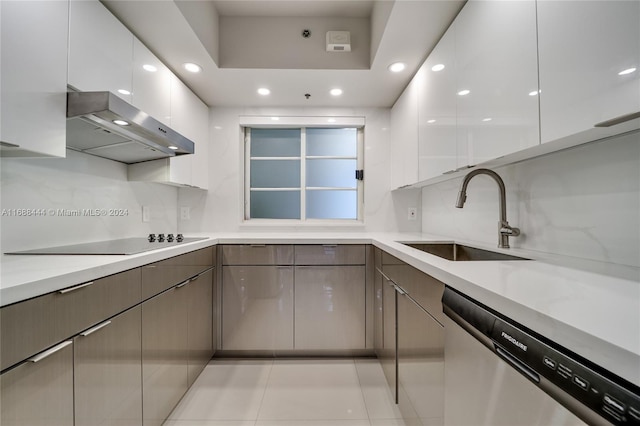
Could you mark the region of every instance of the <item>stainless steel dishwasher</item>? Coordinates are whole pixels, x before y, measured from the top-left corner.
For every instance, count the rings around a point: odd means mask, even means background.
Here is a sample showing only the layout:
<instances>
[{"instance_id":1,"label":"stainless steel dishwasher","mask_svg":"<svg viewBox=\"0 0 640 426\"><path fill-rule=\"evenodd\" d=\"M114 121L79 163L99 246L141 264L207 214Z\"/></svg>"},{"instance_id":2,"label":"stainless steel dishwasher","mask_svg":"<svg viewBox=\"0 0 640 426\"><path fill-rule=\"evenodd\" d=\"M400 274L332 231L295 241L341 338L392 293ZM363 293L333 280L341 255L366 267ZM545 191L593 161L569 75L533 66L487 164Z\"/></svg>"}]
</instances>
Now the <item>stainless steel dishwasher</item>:
<instances>
[{"instance_id":1,"label":"stainless steel dishwasher","mask_svg":"<svg viewBox=\"0 0 640 426\"><path fill-rule=\"evenodd\" d=\"M443 298L445 321L445 426L470 425L509 425L598 425L640 425L640 393L638 387L610 373L555 343L533 332L452 289L446 287Z\"/></svg>"}]
</instances>

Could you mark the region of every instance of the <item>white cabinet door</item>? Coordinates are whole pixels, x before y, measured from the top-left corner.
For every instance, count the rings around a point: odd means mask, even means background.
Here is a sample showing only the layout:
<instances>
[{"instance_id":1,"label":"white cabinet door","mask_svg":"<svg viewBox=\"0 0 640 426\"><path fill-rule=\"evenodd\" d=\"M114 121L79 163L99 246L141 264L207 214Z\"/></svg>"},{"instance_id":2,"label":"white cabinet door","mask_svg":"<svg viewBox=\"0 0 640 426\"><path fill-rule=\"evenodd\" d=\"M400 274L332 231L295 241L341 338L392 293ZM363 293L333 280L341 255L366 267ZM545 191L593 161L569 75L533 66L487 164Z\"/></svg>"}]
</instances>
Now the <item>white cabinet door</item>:
<instances>
[{"instance_id":1,"label":"white cabinet door","mask_svg":"<svg viewBox=\"0 0 640 426\"><path fill-rule=\"evenodd\" d=\"M537 7L538 19L541 103L541 126L542 142L547 142L592 129L593 140L605 133L603 129L593 131L596 124L629 114L640 112L640 2L604 0L598 1L546 1L539 1ZM640 128L640 118L628 124L633 128ZM616 127L610 127L611 133L616 133Z\"/></svg>"},{"instance_id":2,"label":"white cabinet door","mask_svg":"<svg viewBox=\"0 0 640 426\"><path fill-rule=\"evenodd\" d=\"M535 2L531 0L519 1L493 1L469 0L456 19L455 38L455 50L457 77L456 95L457 99L457 125L458 167L477 164L539 144L536 20Z\"/></svg>"},{"instance_id":3,"label":"white cabinet door","mask_svg":"<svg viewBox=\"0 0 640 426\"><path fill-rule=\"evenodd\" d=\"M1 156L27 156L36 155L64 157L66 146L66 91L68 19L68 1L0 1L1 21L1 73L0 140L2 148Z\"/></svg>"},{"instance_id":4,"label":"white cabinet door","mask_svg":"<svg viewBox=\"0 0 640 426\"><path fill-rule=\"evenodd\" d=\"M193 141L195 145L195 154L171 158L170 163L170 177L172 181L199 187L205 190L208 186L208 140L209 136L208 115L208 107L178 78L174 75L171 79L171 122L172 128Z\"/></svg>"},{"instance_id":5,"label":"white cabinet door","mask_svg":"<svg viewBox=\"0 0 640 426\"><path fill-rule=\"evenodd\" d=\"M131 103L132 78L133 36L130 31L97 0L71 1L69 11L70 15L69 34L69 60L68 84L78 90L83 91L109 91Z\"/></svg>"},{"instance_id":6,"label":"white cabinet door","mask_svg":"<svg viewBox=\"0 0 640 426\"><path fill-rule=\"evenodd\" d=\"M457 167L456 130L456 80L455 57L455 21L443 36L425 62L419 72L423 74L422 87L418 95L418 109L419 117L418 121L419 157L419 180L423 180L438 176L447 171L453 170Z\"/></svg>"},{"instance_id":7,"label":"white cabinet door","mask_svg":"<svg viewBox=\"0 0 640 426\"><path fill-rule=\"evenodd\" d=\"M395 188L416 182L418 178L418 162L417 158L418 152L418 94L420 83L416 77L409 84L403 93L393 106L390 119L391 127L391 148L392 170L392 187Z\"/></svg>"},{"instance_id":8,"label":"white cabinet door","mask_svg":"<svg viewBox=\"0 0 640 426\"><path fill-rule=\"evenodd\" d=\"M133 89L132 104L162 123L171 126L171 71L138 39L134 37L133 46Z\"/></svg>"}]
</instances>

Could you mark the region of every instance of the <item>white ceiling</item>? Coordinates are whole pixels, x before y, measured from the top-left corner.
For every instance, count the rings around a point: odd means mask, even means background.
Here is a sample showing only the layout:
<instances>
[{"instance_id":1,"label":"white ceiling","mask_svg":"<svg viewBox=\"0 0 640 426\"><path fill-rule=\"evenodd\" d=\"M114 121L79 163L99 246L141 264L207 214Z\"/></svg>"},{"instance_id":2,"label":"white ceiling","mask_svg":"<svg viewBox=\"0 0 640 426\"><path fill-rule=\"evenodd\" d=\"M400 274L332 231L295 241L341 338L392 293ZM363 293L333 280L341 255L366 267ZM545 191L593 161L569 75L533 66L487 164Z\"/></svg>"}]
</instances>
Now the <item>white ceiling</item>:
<instances>
[{"instance_id":1,"label":"white ceiling","mask_svg":"<svg viewBox=\"0 0 640 426\"><path fill-rule=\"evenodd\" d=\"M342 0L290 0L286 1L256 0L101 0L120 20L158 56L209 106L342 107L391 107L462 6L465 0ZM272 64L263 68L253 63L245 67L235 62L234 68L222 67L226 49L235 48L241 53L255 47L252 43L264 42L272 32L269 25L289 28L292 38L275 44L274 49L290 49L292 55L315 55L330 58L334 65L317 64L313 56L305 64L313 63L313 68L303 67L293 61L279 67ZM349 55L353 53L327 53L324 49L324 30L332 25L332 17L339 23L339 29L344 30L346 19L366 19L370 31L366 42L360 34L357 41L352 38L352 47L368 50L368 66L352 67L346 64L346 69L335 69L337 55ZM264 37L249 34L242 38L235 34L232 45L219 29L244 17L261 23ZM312 31L316 50L299 51L302 30L315 24L321 31ZM182 67L183 62L197 62L205 70L198 74L187 73ZM407 70L397 74L390 73L386 67L396 61L406 62ZM256 94L257 87L269 87L271 94L265 97ZM332 97L328 91L336 86L345 92L339 97ZM268 48L264 48L265 55L269 56ZM306 92L312 95L308 100L305 96ZM264 17L260 22L255 17Z\"/></svg>"}]
</instances>

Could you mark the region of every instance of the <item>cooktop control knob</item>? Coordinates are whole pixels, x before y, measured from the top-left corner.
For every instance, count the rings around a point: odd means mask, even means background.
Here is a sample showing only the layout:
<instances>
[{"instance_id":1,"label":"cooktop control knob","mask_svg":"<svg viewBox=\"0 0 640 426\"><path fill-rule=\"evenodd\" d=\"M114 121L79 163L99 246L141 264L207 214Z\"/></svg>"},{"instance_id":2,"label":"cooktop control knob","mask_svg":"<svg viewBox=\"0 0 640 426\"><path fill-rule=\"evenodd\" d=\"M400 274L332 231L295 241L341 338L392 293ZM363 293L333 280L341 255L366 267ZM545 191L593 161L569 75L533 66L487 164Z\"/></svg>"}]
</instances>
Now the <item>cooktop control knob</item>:
<instances>
[{"instance_id":1,"label":"cooktop control knob","mask_svg":"<svg viewBox=\"0 0 640 426\"><path fill-rule=\"evenodd\" d=\"M157 239L156 238L155 234L149 234L148 239L149 242L153 242Z\"/></svg>"},{"instance_id":2,"label":"cooktop control knob","mask_svg":"<svg viewBox=\"0 0 640 426\"><path fill-rule=\"evenodd\" d=\"M182 234L177 234L176 239L177 242L182 242L184 238Z\"/></svg>"},{"instance_id":3,"label":"cooktop control knob","mask_svg":"<svg viewBox=\"0 0 640 426\"><path fill-rule=\"evenodd\" d=\"M173 242L174 240L174 235L172 234L168 234L167 237L167 242Z\"/></svg>"},{"instance_id":4,"label":"cooktop control knob","mask_svg":"<svg viewBox=\"0 0 640 426\"><path fill-rule=\"evenodd\" d=\"M158 242L163 242L165 241L165 237L164 234L158 234Z\"/></svg>"}]
</instances>

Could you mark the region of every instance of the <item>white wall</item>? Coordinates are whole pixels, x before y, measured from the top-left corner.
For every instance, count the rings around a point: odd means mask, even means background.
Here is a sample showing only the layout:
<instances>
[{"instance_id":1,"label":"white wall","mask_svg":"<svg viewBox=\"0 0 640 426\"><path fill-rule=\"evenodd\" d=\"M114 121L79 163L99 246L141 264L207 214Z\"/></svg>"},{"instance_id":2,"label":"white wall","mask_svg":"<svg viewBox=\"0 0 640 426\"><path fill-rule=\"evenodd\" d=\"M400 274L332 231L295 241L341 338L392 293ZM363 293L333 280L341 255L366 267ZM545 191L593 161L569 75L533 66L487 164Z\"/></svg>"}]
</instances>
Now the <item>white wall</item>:
<instances>
[{"instance_id":1,"label":"white wall","mask_svg":"<svg viewBox=\"0 0 640 426\"><path fill-rule=\"evenodd\" d=\"M1 158L0 163L1 174L0 189L0 245L1 252L120 238L145 236L149 233L168 233L177 231L177 189L166 185L127 181L127 165L121 163L67 150L67 158L41 158L35 159ZM17 216L13 210L36 209L47 212L45 216ZM82 209L107 209L107 216L82 216ZM151 207L151 221L143 224L141 211L143 205ZM80 216L64 216L59 210L80 211ZM109 216L109 209L124 210L124 216Z\"/></svg>"},{"instance_id":2,"label":"white wall","mask_svg":"<svg viewBox=\"0 0 640 426\"><path fill-rule=\"evenodd\" d=\"M640 267L640 132L628 135L593 143L513 165L497 168L496 172L502 176L507 189L508 220L510 224L521 228L522 236L510 239L511 246L549 253ZM454 208L461 177L422 189L422 226L423 232L486 243L497 244L498 198L497 186L488 176L476 176L469 184L467 201L463 209Z\"/></svg>"},{"instance_id":3,"label":"white wall","mask_svg":"<svg viewBox=\"0 0 640 426\"><path fill-rule=\"evenodd\" d=\"M208 192L185 188L179 190L179 206L189 206L191 210L191 220L179 222L179 230L184 233L204 231L233 232L241 230L247 230L248 226L242 226L243 198L242 178L243 172L243 150L238 117L242 115L265 116L324 116L328 115L343 116L364 116L366 120L364 142L365 178L364 182L365 198L364 226L341 227L327 226L317 227L317 230L332 229L350 231L419 231L421 225L419 220L411 222L407 221L407 206L419 206L419 192L398 194L390 192L390 162L389 109L346 109L316 108L312 109L290 108L212 108L210 115L211 143L209 147L210 163L209 177L210 181ZM305 226L285 228L289 230L314 230ZM278 230L273 226L261 228L266 230ZM260 228L250 227L250 231Z\"/></svg>"}]
</instances>

